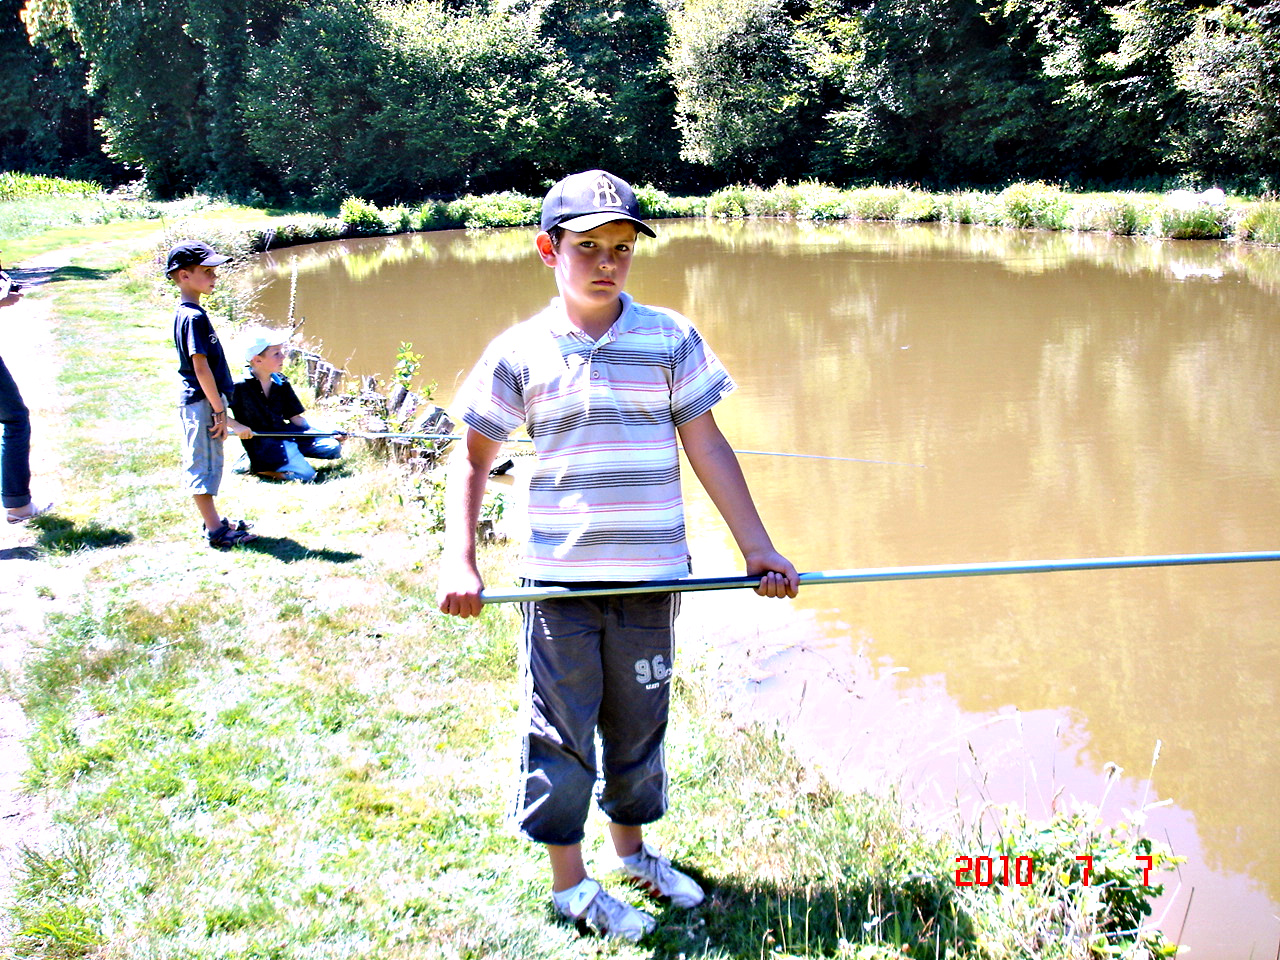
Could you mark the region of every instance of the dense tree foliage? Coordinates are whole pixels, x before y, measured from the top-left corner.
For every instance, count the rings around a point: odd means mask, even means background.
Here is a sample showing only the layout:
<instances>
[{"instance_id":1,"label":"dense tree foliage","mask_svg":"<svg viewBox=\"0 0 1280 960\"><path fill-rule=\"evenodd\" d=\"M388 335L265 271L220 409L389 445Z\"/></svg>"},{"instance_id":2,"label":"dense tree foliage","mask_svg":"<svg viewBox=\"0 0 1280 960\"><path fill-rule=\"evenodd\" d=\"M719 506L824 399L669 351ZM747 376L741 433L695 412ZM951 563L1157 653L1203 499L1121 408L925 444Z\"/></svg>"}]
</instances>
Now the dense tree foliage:
<instances>
[{"instance_id":1,"label":"dense tree foliage","mask_svg":"<svg viewBox=\"0 0 1280 960\"><path fill-rule=\"evenodd\" d=\"M1280 0L585 0L221 0L0 0L0 164L24 170L109 176L140 172L159 197L199 190L272 200L361 196L383 204L445 194L514 188L534 192L567 169L602 164L636 181L682 190L813 177L840 183L913 181L935 189L1040 178L1086 185L1158 186L1180 181L1260 189L1280 188Z\"/></svg>"},{"instance_id":2,"label":"dense tree foliage","mask_svg":"<svg viewBox=\"0 0 1280 960\"><path fill-rule=\"evenodd\" d=\"M101 151L102 139L94 124L101 107L85 89L87 66L73 48L30 44L20 15L22 0L0 0L0 168L45 174L67 174L75 177L111 179L121 173Z\"/></svg>"}]
</instances>

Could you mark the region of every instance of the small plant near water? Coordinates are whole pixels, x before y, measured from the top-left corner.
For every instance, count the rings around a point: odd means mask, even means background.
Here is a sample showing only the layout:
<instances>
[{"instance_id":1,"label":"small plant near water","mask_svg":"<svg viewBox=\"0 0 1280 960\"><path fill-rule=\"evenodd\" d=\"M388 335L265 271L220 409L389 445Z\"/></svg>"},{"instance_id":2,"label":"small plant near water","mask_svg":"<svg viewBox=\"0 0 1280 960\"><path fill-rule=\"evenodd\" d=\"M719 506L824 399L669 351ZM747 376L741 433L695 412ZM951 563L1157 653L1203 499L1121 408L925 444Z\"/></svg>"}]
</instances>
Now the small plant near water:
<instances>
[{"instance_id":1,"label":"small plant near water","mask_svg":"<svg viewBox=\"0 0 1280 960\"><path fill-rule=\"evenodd\" d=\"M396 381L407 390L411 388L413 380L421 368L422 354L414 352L412 342L402 341L398 348L394 365L394 374Z\"/></svg>"},{"instance_id":2,"label":"small plant near water","mask_svg":"<svg viewBox=\"0 0 1280 960\"><path fill-rule=\"evenodd\" d=\"M956 191L937 197L938 220L949 223L972 224L984 222L987 218L987 209L990 205L990 200L981 193Z\"/></svg>"},{"instance_id":3,"label":"small plant near water","mask_svg":"<svg viewBox=\"0 0 1280 960\"><path fill-rule=\"evenodd\" d=\"M1178 948L1148 924L1152 900L1164 892L1158 877L1185 860L1124 824L1108 828L1095 808L1084 805L1072 813L1059 812L1047 822L1032 822L1019 809L1007 809L995 841L955 857L955 878L958 900L972 917L984 917L1010 951L1020 942L1036 958L1076 956L1082 943L1090 956L1173 957ZM1028 930L1035 939L1029 945L1024 940Z\"/></svg>"}]
</instances>

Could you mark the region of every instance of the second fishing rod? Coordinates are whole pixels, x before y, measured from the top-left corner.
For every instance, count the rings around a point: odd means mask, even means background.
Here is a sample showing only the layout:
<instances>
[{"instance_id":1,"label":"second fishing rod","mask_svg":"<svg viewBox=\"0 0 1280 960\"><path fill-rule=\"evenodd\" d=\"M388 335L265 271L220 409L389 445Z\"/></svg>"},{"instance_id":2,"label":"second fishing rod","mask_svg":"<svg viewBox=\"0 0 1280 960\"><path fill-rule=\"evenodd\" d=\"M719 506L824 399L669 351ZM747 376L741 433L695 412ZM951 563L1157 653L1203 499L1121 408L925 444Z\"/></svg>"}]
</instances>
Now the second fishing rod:
<instances>
[{"instance_id":1,"label":"second fishing rod","mask_svg":"<svg viewBox=\"0 0 1280 960\"><path fill-rule=\"evenodd\" d=\"M392 432L336 431L277 432L253 432L253 438L284 439L329 438L339 438L369 440L411 440L456 441L464 438L459 434ZM770 451L736 449L732 452L741 455L800 458L830 461L924 468L924 464L863 458ZM528 444L534 442L529 438L513 438L504 442Z\"/></svg>"}]
</instances>

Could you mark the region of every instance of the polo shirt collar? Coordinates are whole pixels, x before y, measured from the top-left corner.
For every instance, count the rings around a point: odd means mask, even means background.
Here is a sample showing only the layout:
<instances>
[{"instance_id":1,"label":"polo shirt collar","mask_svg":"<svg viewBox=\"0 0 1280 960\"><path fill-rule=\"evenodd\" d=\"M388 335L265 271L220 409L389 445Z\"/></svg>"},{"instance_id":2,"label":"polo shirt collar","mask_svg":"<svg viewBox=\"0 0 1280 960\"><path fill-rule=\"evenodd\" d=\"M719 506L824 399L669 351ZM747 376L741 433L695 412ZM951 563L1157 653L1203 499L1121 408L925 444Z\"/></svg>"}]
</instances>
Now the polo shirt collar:
<instances>
[{"instance_id":1,"label":"polo shirt collar","mask_svg":"<svg viewBox=\"0 0 1280 960\"><path fill-rule=\"evenodd\" d=\"M551 300L549 328L555 336L586 337L569 319L565 310L562 298L557 296ZM613 341L629 330L634 324L633 298L627 292L622 292L619 298L622 308L620 315L599 342L604 343Z\"/></svg>"}]
</instances>

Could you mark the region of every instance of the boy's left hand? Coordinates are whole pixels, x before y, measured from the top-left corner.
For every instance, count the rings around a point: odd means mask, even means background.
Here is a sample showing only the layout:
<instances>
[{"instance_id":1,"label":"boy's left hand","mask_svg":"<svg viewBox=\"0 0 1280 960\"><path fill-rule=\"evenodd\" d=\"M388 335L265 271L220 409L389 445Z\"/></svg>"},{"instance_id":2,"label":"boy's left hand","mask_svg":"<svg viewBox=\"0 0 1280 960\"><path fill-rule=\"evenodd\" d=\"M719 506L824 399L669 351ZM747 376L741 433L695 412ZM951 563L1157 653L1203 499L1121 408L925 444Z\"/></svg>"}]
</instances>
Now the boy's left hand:
<instances>
[{"instance_id":1,"label":"boy's left hand","mask_svg":"<svg viewBox=\"0 0 1280 960\"><path fill-rule=\"evenodd\" d=\"M756 593L761 596L777 598L796 598L800 583L798 573L790 561L775 551L750 556L746 558L748 576L761 575L760 583L754 588Z\"/></svg>"}]
</instances>

